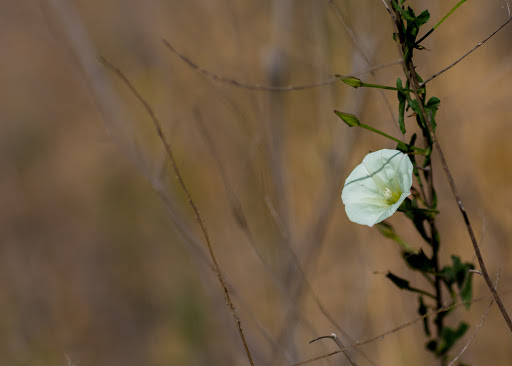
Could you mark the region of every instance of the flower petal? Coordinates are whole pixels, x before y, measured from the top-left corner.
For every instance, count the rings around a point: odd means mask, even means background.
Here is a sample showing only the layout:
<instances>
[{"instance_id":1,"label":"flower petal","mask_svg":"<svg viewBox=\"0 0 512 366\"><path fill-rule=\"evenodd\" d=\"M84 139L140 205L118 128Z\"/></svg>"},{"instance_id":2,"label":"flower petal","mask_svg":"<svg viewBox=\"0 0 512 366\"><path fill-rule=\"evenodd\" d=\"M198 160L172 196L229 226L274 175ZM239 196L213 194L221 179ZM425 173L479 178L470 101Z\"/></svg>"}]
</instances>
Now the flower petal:
<instances>
[{"instance_id":1,"label":"flower petal","mask_svg":"<svg viewBox=\"0 0 512 366\"><path fill-rule=\"evenodd\" d=\"M345 205L345 209L348 217L352 222L371 227L375 224L382 221L386 218L392 215L396 210L392 211L390 207L386 206L377 206L369 205L365 203L354 203Z\"/></svg>"},{"instance_id":2,"label":"flower petal","mask_svg":"<svg viewBox=\"0 0 512 366\"><path fill-rule=\"evenodd\" d=\"M354 222L365 225L371 226L391 216L400 206L405 199L409 195L412 184L412 164L407 155L397 150L383 149L369 154L364 158L362 163L355 168L346 180L342 193L342 198L349 219Z\"/></svg>"}]
</instances>

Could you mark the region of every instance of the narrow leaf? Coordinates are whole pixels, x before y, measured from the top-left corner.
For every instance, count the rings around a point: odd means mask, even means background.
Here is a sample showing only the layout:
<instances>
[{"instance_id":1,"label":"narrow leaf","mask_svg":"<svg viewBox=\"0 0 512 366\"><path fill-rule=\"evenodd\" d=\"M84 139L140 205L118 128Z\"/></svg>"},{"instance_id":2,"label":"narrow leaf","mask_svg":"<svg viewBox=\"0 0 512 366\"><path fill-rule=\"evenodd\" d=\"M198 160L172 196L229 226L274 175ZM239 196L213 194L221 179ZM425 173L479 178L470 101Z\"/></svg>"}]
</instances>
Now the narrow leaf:
<instances>
[{"instance_id":1,"label":"narrow leaf","mask_svg":"<svg viewBox=\"0 0 512 366\"><path fill-rule=\"evenodd\" d=\"M397 4L395 0L392 0L392 4L395 9L401 13L405 20L414 21L414 13L412 17L410 14L403 10L401 6Z\"/></svg>"},{"instance_id":2,"label":"narrow leaf","mask_svg":"<svg viewBox=\"0 0 512 366\"><path fill-rule=\"evenodd\" d=\"M433 264L430 258L429 259L421 248L418 254L413 253L409 253L405 252L403 254L403 258L412 269L418 270L424 272L433 271Z\"/></svg>"},{"instance_id":3,"label":"narrow leaf","mask_svg":"<svg viewBox=\"0 0 512 366\"><path fill-rule=\"evenodd\" d=\"M433 132L435 133L435 132L437 125L435 121L436 114L438 110L440 104L440 100L436 97L431 97L427 103L426 105L427 113L429 113L430 120L432 125Z\"/></svg>"},{"instance_id":4,"label":"narrow leaf","mask_svg":"<svg viewBox=\"0 0 512 366\"><path fill-rule=\"evenodd\" d=\"M442 339L435 352L438 355L442 355L448 352L453 346L466 332L469 328L468 324L464 322L461 322L456 330L450 327L444 327L442 334Z\"/></svg>"},{"instance_id":5,"label":"narrow leaf","mask_svg":"<svg viewBox=\"0 0 512 366\"><path fill-rule=\"evenodd\" d=\"M427 314L427 308L425 304L422 296L419 296L419 300L418 315L423 316ZM424 331L427 337L430 337L431 334L429 324L428 318L427 316L423 318L423 321Z\"/></svg>"},{"instance_id":6,"label":"narrow leaf","mask_svg":"<svg viewBox=\"0 0 512 366\"><path fill-rule=\"evenodd\" d=\"M399 103L399 112L398 116L399 126L402 133L404 135L406 131L404 118L405 110L405 106L407 98L406 93L403 92L399 90L397 93L397 95ZM398 78L396 84L398 89L403 89L402 82L400 78Z\"/></svg>"},{"instance_id":7,"label":"narrow leaf","mask_svg":"<svg viewBox=\"0 0 512 366\"><path fill-rule=\"evenodd\" d=\"M389 279L398 287L401 289L409 290L410 288L409 281L406 280L395 275L390 272L387 272L389 273L385 276Z\"/></svg>"},{"instance_id":8,"label":"narrow leaf","mask_svg":"<svg viewBox=\"0 0 512 366\"><path fill-rule=\"evenodd\" d=\"M416 17L416 23L418 27L422 26L423 25L429 21L430 17L428 10L424 10L421 14Z\"/></svg>"},{"instance_id":9,"label":"narrow leaf","mask_svg":"<svg viewBox=\"0 0 512 366\"><path fill-rule=\"evenodd\" d=\"M466 309L469 309L471 305L472 297L472 283L473 273L468 271L467 273L466 280L465 284L461 290L461 298L465 305ZM472 264L471 267L473 267Z\"/></svg>"},{"instance_id":10,"label":"narrow leaf","mask_svg":"<svg viewBox=\"0 0 512 366\"><path fill-rule=\"evenodd\" d=\"M385 276L389 279L400 289L421 294L427 296L431 298L436 299L436 297L426 291L413 287L410 286L409 281L397 276L390 272Z\"/></svg>"}]
</instances>

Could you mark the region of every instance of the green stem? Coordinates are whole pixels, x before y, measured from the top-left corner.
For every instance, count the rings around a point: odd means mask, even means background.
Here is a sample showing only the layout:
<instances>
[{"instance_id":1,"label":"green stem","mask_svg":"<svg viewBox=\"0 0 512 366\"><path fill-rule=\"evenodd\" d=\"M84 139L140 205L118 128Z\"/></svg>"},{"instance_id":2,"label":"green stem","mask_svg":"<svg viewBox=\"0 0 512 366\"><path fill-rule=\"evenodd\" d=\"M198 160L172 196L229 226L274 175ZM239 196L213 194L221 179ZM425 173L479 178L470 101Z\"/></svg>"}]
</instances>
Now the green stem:
<instances>
[{"instance_id":1,"label":"green stem","mask_svg":"<svg viewBox=\"0 0 512 366\"><path fill-rule=\"evenodd\" d=\"M416 47L418 45L425 39L439 26L459 7L465 2L468 0L460 0L441 20L431 29L419 40L416 42L415 43Z\"/></svg>"},{"instance_id":2,"label":"green stem","mask_svg":"<svg viewBox=\"0 0 512 366\"><path fill-rule=\"evenodd\" d=\"M362 81L358 78L354 76L344 76L340 74L335 74L336 79L337 78L346 84L354 88L365 87L381 89L412 93L414 92L412 89L400 88L375 84L366 83Z\"/></svg>"},{"instance_id":3,"label":"green stem","mask_svg":"<svg viewBox=\"0 0 512 366\"><path fill-rule=\"evenodd\" d=\"M380 135L398 143L402 143L412 149L424 154L426 153L426 150L419 148L418 147L409 145L400 140L389 135L379 130L367 125L361 123L357 126L364 128L368 130L376 133Z\"/></svg>"},{"instance_id":4,"label":"green stem","mask_svg":"<svg viewBox=\"0 0 512 366\"><path fill-rule=\"evenodd\" d=\"M435 281L425 272L422 271L421 273L426 279L433 287L437 287L435 285Z\"/></svg>"},{"instance_id":5,"label":"green stem","mask_svg":"<svg viewBox=\"0 0 512 366\"><path fill-rule=\"evenodd\" d=\"M438 214L440 212L437 210L433 209L429 209L415 208L411 210L412 209L403 208L402 206L397 210L400 212L410 212L412 213L417 212L430 213L434 213Z\"/></svg>"},{"instance_id":6,"label":"green stem","mask_svg":"<svg viewBox=\"0 0 512 366\"><path fill-rule=\"evenodd\" d=\"M396 239L394 239L395 241L405 252L410 253L416 253L417 251L411 246L399 237L397 235Z\"/></svg>"},{"instance_id":7,"label":"green stem","mask_svg":"<svg viewBox=\"0 0 512 366\"><path fill-rule=\"evenodd\" d=\"M421 40L416 41L414 45L417 46L432 33L435 29L436 28L432 28L421 38L419 39Z\"/></svg>"},{"instance_id":8,"label":"green stem","mask_svg":"<svg viewBox=\"0 0 512 366\"><path fill-rule=\"evenodd\" d=\"M362 87L366 87L382 89L389 90L399 91L406 92L412 92L414 91L410 89L400 88L394 87L381 85L375 84L370 84L362 82Z\"/></svg>"},{"instance_id":9,"label":"green stem","mask_svg":"<svg viewBox=\"0 0 512 366\"><path fill-rule=\"evenodd\" d=\"M443 18L432 28L435 29L447 19L453 12L465 2L468 0L460 0Z\"/></svg>"},{"instance_id":10,"label":"green stem","mask_svg":"<svg viewBox=\"0 0 512 366\"><path fill-rule=\"evenodd\" d=\"M419 293L425 296L429 297L433 299L437 299L438 298L434 295L426 291L412 287L409 287L408 289L409 291Z\"/></svg>"}]
</instances>

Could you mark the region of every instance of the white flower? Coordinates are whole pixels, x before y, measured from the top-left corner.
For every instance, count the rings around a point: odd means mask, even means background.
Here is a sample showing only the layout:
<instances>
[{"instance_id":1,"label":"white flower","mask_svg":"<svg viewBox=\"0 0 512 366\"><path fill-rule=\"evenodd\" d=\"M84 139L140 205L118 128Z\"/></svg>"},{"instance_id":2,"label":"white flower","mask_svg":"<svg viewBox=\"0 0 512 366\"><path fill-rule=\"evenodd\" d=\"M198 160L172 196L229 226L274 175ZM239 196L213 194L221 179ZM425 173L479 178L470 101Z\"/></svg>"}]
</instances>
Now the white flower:
<instances>
[{"instance_id":1,"label":"white flower","mask_svg":"<svg viewBox=\"0 0 512 366\"><path fill-rule=\"evenodd\" d=\"M383 149L366 155L361 164L357 166L347 178L341 196L348 218L355 223L371 226L382 221L391 216L411 193L413 166L408 156L397 150Z\"/></svg>"}]
</instances>

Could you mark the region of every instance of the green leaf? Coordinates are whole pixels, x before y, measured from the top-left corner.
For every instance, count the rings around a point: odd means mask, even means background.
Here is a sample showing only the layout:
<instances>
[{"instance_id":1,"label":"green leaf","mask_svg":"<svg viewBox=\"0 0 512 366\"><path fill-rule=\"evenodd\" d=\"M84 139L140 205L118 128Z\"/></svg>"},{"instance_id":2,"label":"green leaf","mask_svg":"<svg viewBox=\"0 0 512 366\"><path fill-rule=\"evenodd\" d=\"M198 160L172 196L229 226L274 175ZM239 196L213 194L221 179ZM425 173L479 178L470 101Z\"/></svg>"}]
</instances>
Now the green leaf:
<instances>
[{"instance_id":1,"label":"green leaf","mask_svg":"<svg viewBox=\"0 0 512 366\"><path fill-rule=\"evenodd\" d=\"M392 0L392 4L394 8L402 14L403 18L410 21L414 21L415 20L414 16L414 12L412 16L409 13L409 12L404 11L401 6L397 4L395 0Z\"/></svg>"},{"instance_id":2,"label":"green leaf","mask_svg":"<svg viewBox=\"0 0 512 366\"><path fill-rule=\"evenodd\" d=\"M407 94L405 92L398 90L397 95L399 103L399 110L398 119L401 132L404 134L406 133L405 122L404 123L405 106L407 98ZM399 78L398 77L396 84L398 89L403 89L402 82L403 81Z\"/></svg>"},{"instance_id":3,"label":"green leaf","mask_svg":"<svg viewBox=\"0 0 512 366\"><path fill-rule=\"evenodd\" d=\"M451 257L452 261L452 266L445 266L442 270L443 278L446 283L450 287L454 284L456 284L460 291L460 295L461 299L464 303L466 308L469 308L472 298L472 272L469 271L474 268L474 265L468 262L462 263L459 257L454 255Z\"/></svg>"},{"instance_id":4,"label":"green leaf","mask_svg":"<svg viewBox=\"0 0 512 366\"><path fill-rule=\"evenodd\" d=\"M472 272L469 270L474 268L473 264L467 262L463 264L458 256L452 256L453 268L454 277L461 294L461 300L465 303L465 307L469 308L472 297Z\"/></svg>"},{"instance_id":5,"label":"green leaf","mask_svg":"<svg viewBox=\"0 0 512 366\"><path fill-rule=\"evenodd\" d=\"M468 271L466 277L466 281L462 289L461 290L461 298L464 303L464 306L468 309L470 308L472 299L472 283L473 273Z\"/></svg>"},{"instance_id":6,"label":"green leaf","mask_svg":"<svg viewBox=\"0 0 512 366\"><path fill-rule=\"evenodd\" d=\"M414 254L416 253L411 253L403 252L402 255L404 259L411 268L417 270L424 272L433 271L433 264L430 258L429 259L421 248L418 254Z\"/></svg>"},{"instance_id":7,"label":"green leaf","mask_svg":"<svg viewBox=\"0 0 512 366\"><path fill-rule=\"evenodd\" d=\"M431 97L427 103L426 106L427 109L431 110L434 117L437 112L438 108L440 104L440 100L436 97Z\"/></svg>"},{"instance_id":8,"label":"green leaf","mask_svg":"<svg viewBox=\"0 0 512 366\"><path fill-rule=\"evenodd\" d=\"M456 330L450 327L444 327L442 331L441 337L442 337L441 341L438 345L435 352L438 356L447 353L460 338L466 333L469 328L468 324L464 322L461 322Z\"/></svg>"},{"instance_id":9,"label":"green leaf","mask_svg":"<svg viewBox=\"0 0 512 366\"><path fill-rule=\"evenodd\" d=\"M426 291L413 287L410 286L409 281L406 280L397 276L390 272L385 276L389 279L400 289L421 294L427 296L431 298L436 299L436 297Z\"/></svg>"},{"instance_id":10,"label":"green leaf","mask_svg":"<svg viewBox=\"0 0 512 366\"><path fill-rule=\"evenodd\" d=\"M453 265L453 268L455 276L455 282L456 280L458 286L460 287L464 281L464 280L466 276L466 265L461 262L460 257L453 255L451 257Z\"/></svg>"},{"instance_id":11,"label":"green leaf","mask_svg":"<svg viewBox=\"0 0 512 366\"><path fill-rule=\"evenodd\" d=\"M440 102L440 100L436 97L431 97L425 106L429 115L432 126L432 127L434 134L437 126L437 125L435 121L436 114L438 110Z\"/></svg>"},{"instance_id":12,"label":"green leaf","mask_svg":"<svg viewBox=\"0 0 512 366\"><path fill-rule=\"evenodd\" d=\"M417 204L415 200L406 199L403 204L406 211L405 212L406 216L412 221L417 231L428 244L432 244L430 238L426 231L424 226L424 222L427 218L421 212L413 211L414 208L417 208Z\"/></svg>"},{"instance_id":13,"label":"green leaf","mask_svg":"<svg viewBox=\"0 0 512 366\"><path fill-rule=\"evenodd\" d=\"M420 109L418 101L416 99L412 99L409 101L409 105L412 110L418 115L421 116L421 109Z\"/></svg>"},{"instance_id":14,"label":"green leaf","mask_svg":"<svg viewBox=\"0 0 512 366\"><path fill-rule=\"evenodd\" d=\"M445 281L445 282L450 288L455 282L455 272L453 268L449 266L444 266L441 272Z\"/></svg>"},{"instance_id":15,"label":"green leaf","mask_svg":"<svg viewBox=\"0 0 512 366\"><path fill-rule=\"evenodd\" d=\"M338 111L334 110L335 114L343 120L347 125L351 127L360 125L360 123L358 119L355 115Z\"/></svg>"},{"instance_id":16,"label":"green leaf","mask_svg":"<svg viewBox=\"0 0 512 366\"><path fill-rule=\"evenodd\" d=\"M334 76L346 84L355 88L357 88L363 86L363 82L359 79L353 76L349 76L347 77L337 74Z\"/></svg>"},{"instance_id":17,"label":"green leaf","mask_svg":"<svg viewBox=\"0 0 512 366\"><path fill-rule=\"evenodd\" d=\"M419 27L423 25L429 21L430 17L428 10L424 10L420 15L416 17L416 25Z\"/></svg>"},{"instance_id":18,"label":"green leaf","mask_svg":"<svg viewBox=\"0 0 512 366\"><path fill-rule=\"evenodd\" d=\"M398 150L404 153L408 153L408 152L412 151L409 146L405 143L403 142L399 142L397 145L396 151L397 150Z\"/></svg>"},{"instance_id":19,"label":"green leaf","mask_svg":"<svg viewBox=\"0 0 512 366\"><path fill-rule=\"evenodd\" d=\"M435 189L433 189L432 192L432 198L431 207L432 209L436 209L437 207L438 200L437 198L437 194Z\"/></svg>"},{"instance_id":20,"label":"green leaf","mask_svg":"<svg viewBox=\"0 0 512 366\"><path fill-rule=\"evenodd\" d=\"M385 276L389 279L395 284L398 288L408 290L411 288L408 281L395 275L390 272L387 272L389 273Z\"/></svg>"},{"instance_id":21,"label":"green leaf","mask_svg":"<svg viewBox=\"0 0 512 366\"><path fill-rule=\"evenodd\" d=\"M434 352L437 348L437 342L434 340L430 340L425 346L429 351Z\"/></svg>"}]
</instances>

